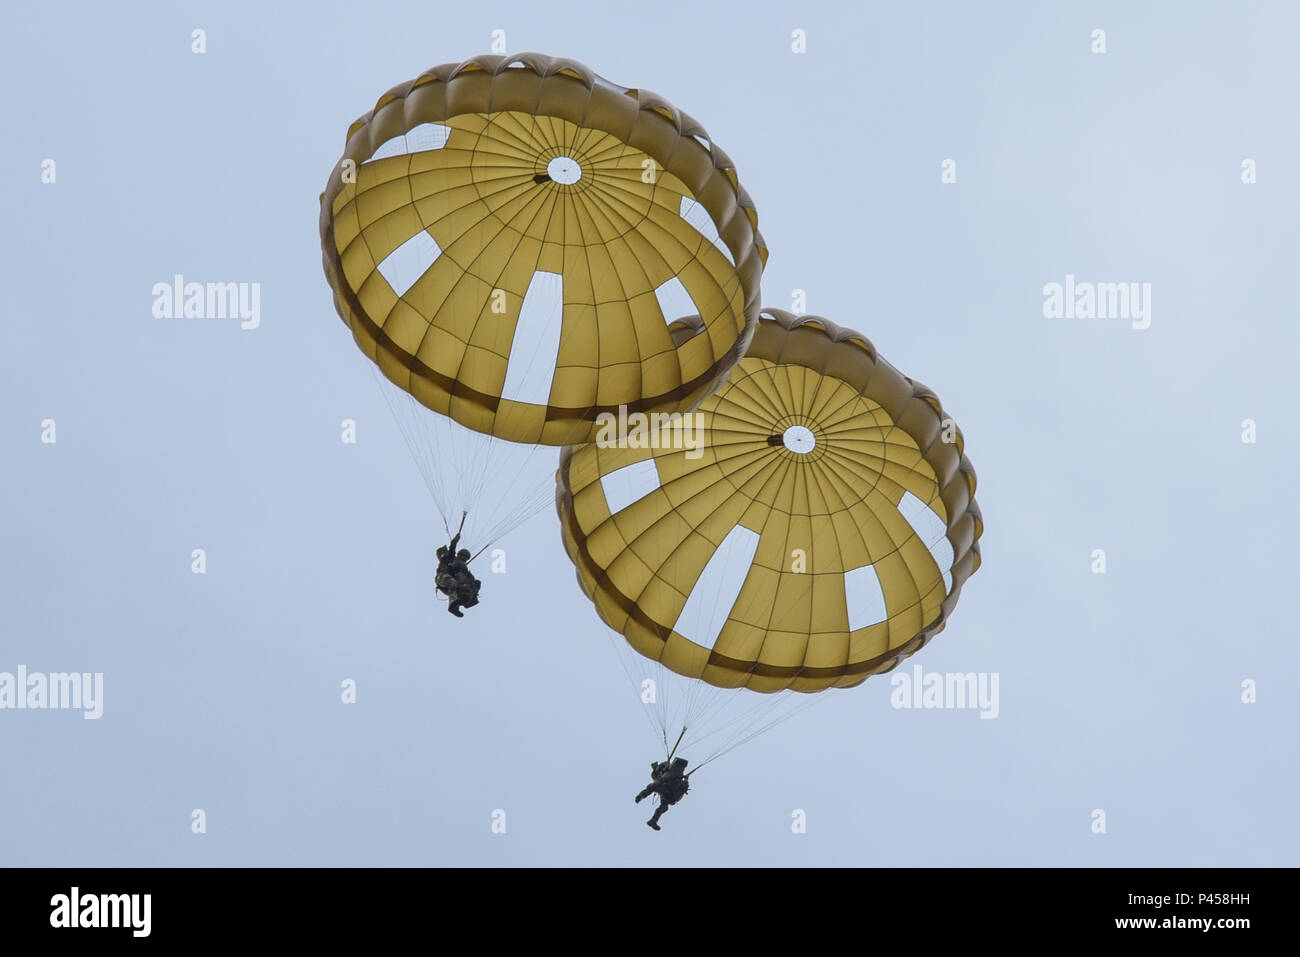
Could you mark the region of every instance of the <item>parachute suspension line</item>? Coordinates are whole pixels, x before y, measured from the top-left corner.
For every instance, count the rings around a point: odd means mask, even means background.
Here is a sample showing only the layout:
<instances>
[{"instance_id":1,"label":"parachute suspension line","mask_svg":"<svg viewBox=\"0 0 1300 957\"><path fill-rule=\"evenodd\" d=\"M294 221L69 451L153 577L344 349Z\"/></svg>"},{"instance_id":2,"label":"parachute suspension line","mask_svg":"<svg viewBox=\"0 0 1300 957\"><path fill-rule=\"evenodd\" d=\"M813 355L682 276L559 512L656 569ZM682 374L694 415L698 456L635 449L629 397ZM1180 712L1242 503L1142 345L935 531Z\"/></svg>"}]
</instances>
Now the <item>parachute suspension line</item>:
<instances>
[{"instance_id":1,"label":"parachute suspension line","mask_svg":"<svg viewBox=\"0 0 1300 957\"><path fill-rule=\"evenodd\" d=\"M680 752L691 758L692 750L713 741L713 749L693 756L699 761L696 771L787 720L818 701L824 695L810 694L807 701L788 707L798 693L789 689L775 693L752 692L743 687L723 688L674 673L660 661L641 656L621 634L610 630L610 639L616 643L614 650L629 682L638 693L649 662L653 662L651 674L656 680L654 704L639 700L656 740L670 760ZM708 601L699 606L702 619L708 614ZM669 728L679 731L670 748ZM704 621L700 621L695 633L699 634ZM750 675L757 667L756 660L750 667ZM683 627L690 627L691 622L683 621Z\"/></svg>"},{"instance_id":2,"label":"parachute suspension line","mask_svg":"<svg viewBox=\"0 0 1300 957\"><path fill-rule=\"evenodd\" d=\"M547 446L533 446L526 454L526 461L522 463L516 474L516 481L510 486L516 488L521 484L525 486L524 494L517 496L518 501L499 521L483 534L486 541L485 547L489 546L507 532L527 521L540 512L554 500L553 473L546 471L541 479L518 481L519 477L525 475L535 454Z\"/></svg>"},{"instance_id":3,"label":"parachute suspension line","mask_svg":"<svg viewBox=\"0 0 1300 957\"><path fill-rule=\"evenodd\" d=\"M640 699L641 685L629 666L629 657L633 652L621 635L616 632L608 631L608 636L611 643L611 649L638 699ZM642 701L641 710L650 723L652 733L658 731L665 739L665 748L667 747L666 736L662 723L657 723ZM656 686L656 702L658 689Z\"/></svg>"},{"instance_id":4,"label":"parachute suspension line","mask_svg":"<svg viewBox=\"0 0 1300 957\"><path fill-rule=\"evenodd\" d=\"M394 395L396 388L385 380L380 383L411 454L442 518L445 530L450 540L450 522L454 520L460 498L448 480L448 476L458 479L460 474L454 469L449 470L442 466L449 454L454 462L456 448L453 442L435 442L435 430L440 424L439 417L408 394Z\"/></svg>"},{"instance_id":5,"label":"parachute suspension line","mask_svg":"<svg viewBox=\"0 0 1300 957\"><path fill-rule=\"evenodd\" d=\"M637 683L641 696L641 703L656 732L656 736L663 742L665 755L669 751L667 739L669 720L668 696L670 689L664 674L665 670L659 662L644 658L636 652L624 637L615 632L615 640L621 646L619 650L630 673L639 672L647 676ZM645 703L643 686L646 679L653 683L653 701Z\"/></svg>"},{"instance_id":6,"label":"parachute suspension line","mask_svg":"<svg viewBox=\"0 0 1300 957\"><path fill-rule=\"evenodd\" d=\"M684 704L692 682L669 669L656 658L653 662L656 699L654 703L656 723L664 746L665 755L675 754L686 732L688 717ZM673 729L680 729L676 744L670 747L668 736ZM626 650L642 662L646 661L630 645L625 643Z\"/></svg>"},{"instance_id":7,"label":"parachute suspension line","mask_svg":"<svg viewBox=\"0 0 1300 957\"><path fill-rule=\"evenodd\" d=\"M711 730L707 731L691 743L696 745L739 724L745 727L748 721L768 712L775 703L779 703L783 692L772 695L755 693L759 699L734 716L729 718ZM712 705L710 712L700 715L698 719L701 726L707 727L709 722L730 703L724 698ZM741 689L736 689L732 694L739 695L746 693Z\"/></svg>"},{"instance_id":8,"label":"parachute suspension line","mask_svg":"<svg viewBox=\"0 0 1300 957\"><path fill-rule=\"evenodd\" d=\"M464 474L468 477L468 484L464 494L466 504L482 502L488 480L493 471L492 467L495 462L508 454L509 449L503 447L504 443L495 434L485 433L476 433L483 437L469 444L470 459L469 466Z\"/></svg>"},{"instance_id":9,"label":"parachute suspension line","mask_svg":"<svg viewBox=\"0 0 1300 957\"><path fill-rule=\"evenodd\" d=\"M655 661L659 674L659 686L662 703L660 711L660 722L665 731L674 728L681 728L677 743L670 750L675 753L687 731L688 725L693 723L690 706L690 698L696 681L677 674L667 667L660 661Z\"/></svg>"},{"instance_id":10,"label":"parachute suspension line","mask_svg":"<svg viewBox=\"0 0 1300 957\"><path fill-rule=\"evenodd\" d=\"M416 428L415 423L403 414L402 400L393 394L397 388L387 381L376 365L370 363L370 368L378 388L401 434L411 457L438 511L450 540L450 532L446 505L448 497L436 470L431 467L433 457L423 430ZM408 402L415 402L407 395ZM411 412L408 405L406 412Z\"/></svg>"},{"instance_id":11,"label":"parachute suspension line","mask_svg":"<svg viewBox=\"0 0 1300 957\"><path fill-rule=\"evenodd\" d=\"M683 718L683 725L705 733L699 737L693 735L689 744L695 747L702 740L747 720L751 723L770 710L773 704L773 696L766 693L748 692L741 686L730 688L719 687L701 680L688 683ZM721 609L720 603L723 599L720 591L713 591L706 602L696 607L696 614L684 625L695 630L693 634L720 632L730 618L734 608ZM737 538L724 539L714 558L726 565L736 565L745 551L744 546ZM746 694L756 694L757 700L749 705L739 705L743 709L738 716L729 716L736 709L738 701ZM713 726L713 721L721 715L728 716L720 728ZM749 676L757 666L756 659L744 677Z\"/></svg>"},{"instance_id":12,"label":"parachute suspension line","mask_svg":"<svg viewBox=\"0 0 1300 957\"><path fill-rule=\"evenodd\" d=\"M679 678L658 659L654 663L656 671L657 717L664 736L665 754L672 749L668 746L667 735L671 729L680 723L684 727L685 716L682 712L679 703L678 684Z\"/></svg>"},{"instance_id":13,"label":"parachute suspension line","mask_svg":"<svg viewBox=\"0 0 1300 957\"><path fill-rule=\"evenodd\" d=\"M639 654L622 634L612 629L607 632L611 642L611 647L627 679L637 696L638 702L650 725L655 739L662 743L665 755L670 752L667 736L669 727L674 725L675 680L684 680L663 665L662 661ZM652 700L645 700L645 681L652 683Z\"/></svg>"},{"instance_id":14,"label":"parachute suspension line","mask_svg":"<svg viewBox=\"0 0 1300 957\"><path fill-rule=\"evenodd\" d=\"M738 726L740 730L724 738L723 747L731 740L744 734L751 728L779 709L794 692L784 691L762 697L770 700L760 700L701 736L694 743L699 744L708 739L732 730Z\"/></svg>"},{"instance_id":15,"label":"parachute suspension line","mask_svg":"<svg viewBox=\"0 0 1300 957\"><path fill-rule=\"evenodd\" d=\"M703 731L686 742L688 747L697 747L711 738L721 738L716 750L708 753L700 766L725 754L785 721L822 699L823 695L808 694L809 700L787 710L782 711L798 693L788 688L782 691L770 693L749 692L742 687L724 688L708 686L709 694L702 707L697 707L688 721L689 726ZM754 695L756 700L749 704L739 704L748 693ZM756 661L746 674L751 674L757 666ZM793 677L798 678L803 668Z\"/></svg>"},{"instance_id":16,"label":"parachute suspension line","mask_svg":"<svg viewBox=\"0 0 1300 957\"><path fill-rule=\"evenodd\" d=\"M701 710L707 710L708 704L720 690L701 680L697 689L692 682L686 685L682 719L684 726L697 724L697 719L702 719ZM698 639L710 623L718 622L718 607L721 600L720 592L715 590L703 604L697 606L692 620L684 623L691 629L691 635ZM725 537L719 548L726 547L727 553L720 557L724 564L729 564L735 545L734 538L729 542ZM718 630L725 626L725 619L718 624ZM682 634L681 623L675 629Z\"/></svg>"},{"instance_id":17,"label":"parachute suspension line","mask_svg":"<svg viewBox=\"0 0 1300 957\"><path fill-rule=\"evenodd\" d=\"M648 660L653 661L658 681L655 704L658 720L652 723L656 737L670 757L680 752L687 753L711 740L717 742L714 751L703 754L699 767L749 741L814 703L819 696L809 695L812 700L791 709L787 708L796 692L789 689L774 693L748 691L743 686L745 676L740 676L741 686L732 688L717 687L702 680L675 674L659 660L642 658L619 634L614 633L621 664L634 685L633 671L643 671ZM733 609L722 609L721 604L725 599L718 590L699 597L692 611L675 629L684 635L700 637L713 626L721 628ZM739 557L731 553L739 546L730 541L720 557L724 563ZM669 728L679 731L674 745L669 748ZM745 675L752 674L759 664L756 659ZM640 664L634 669L628 664L631 656Z\"/></svg>"},{"instance_id":18,"label":"parachute suspension line","mask_svg":"<svg viewBox=\"0 0 1300 957\"><path fill-rule=\"evenodd\" d=\"M467 512L471 504L481 509L485 504L479 492L478 484L485 474L484 458L491 452L491 437L487 436L471 441L469 436L456 435L452 419L436 422L435 428L447 431L447 441L443 443L451 453L453 462L452 475L456 481L457 495L455 505Z\"/></svg>"},{"instance_id":19,"label":"parachute suspension line","mask_svg":"<svg viewBox=\"0 0 1300 957\"><path fill-rule=\"evenodd\" d=\"M535 488L497 522L479 536L483 543L474 558L492 546L503 536L540 512L553 500L554 492L548 487L553 479L548 475L537 488Z\"/></svg>"},{"instance_id":20,"label":"parachute suspension line","mask_svg":"<svg viewBox=\"0 0 1300 957\"><path fill-rule=\"evenodd\" d=\"M819 703L827 699L829 689L804 695L807 699L782 712L781 708L799 693L788 688L779 693L781 697L776 705L760 717L753 715L754 720L744 720L741 735L724 739L719 749L707 757L704 763L710 763ZM798 679L805 668L801 666L793 679ZM761 726L757 726L764 720L775 713L773 718Z\"/></svg>"},{"instance_id":21,"label":"parachute suspension line","mask_svg":"<svg viewBox=\"0 0 1300 957\"><path fill-rule=\"evenodd\" d=\"M372 362L372 374L437 510L448 538L452 537L451 523L457 520L456 513L475 512L475 518L461 526L469 545L484 551L508 532L543 510L554 499L553 469L529 472L537 454L548 447L508 442L498 437L469 430L445 416L424 407L416 399L387 380Z\"/></svg>"},{"instance_id":22,"label":"parachute suspension line","mask_svg":"<svg viewBox=\"0 0 1300 957\"><path fill-rule=\"evenodd\" d=\"M720 750L712 754L693 770L696 771L731 752L797 715L819 703L825 696L821 694L811 694L808 701L804 702L787 713L780 715L765 725L724 747Z\"/></svg>"},{"instance_id":23,"label":"parachute suspension line","mask_svg":"<svg viewBox=\"0 0 1300 957\"><path fill-rule=\"evenodd\" d=\"M750 692L740 689L727 689L729 697L722 700L708 716L700 715L693 726L702 729L703 733L693 737L689 743L691 747L699 747L712 738L721 737L721 747L725 747L734 740L745 735L751 728L768 717L782 705L784 692L773 695ZM760 699L747 705L741 703L741 695L754 694ZM728 714L728 706L734 706L735 714Z\"/></svg>"}]
</instances>

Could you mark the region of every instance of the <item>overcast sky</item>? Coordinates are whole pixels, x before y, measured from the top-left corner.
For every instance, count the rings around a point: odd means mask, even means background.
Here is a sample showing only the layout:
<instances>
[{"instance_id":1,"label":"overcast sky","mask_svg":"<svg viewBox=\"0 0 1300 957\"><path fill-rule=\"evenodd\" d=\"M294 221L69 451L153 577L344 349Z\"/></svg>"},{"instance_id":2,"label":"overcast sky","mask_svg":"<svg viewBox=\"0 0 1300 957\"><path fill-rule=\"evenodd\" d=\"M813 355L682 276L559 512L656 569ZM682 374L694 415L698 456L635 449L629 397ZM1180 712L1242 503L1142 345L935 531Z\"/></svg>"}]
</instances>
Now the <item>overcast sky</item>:
<instances>
[{"instance_id":1,"label":"overcast sky","mask_svg":"<svg viewBox=\"0 0 1300 957\"><path fill-rule=\"evenodd\" d=\"M0 41L3 116L0 367L0 672L102 672L102 718L67 710L0 710L0 863L26 865L1298 865L1295 580L1297 171L1295 5L1171 3L1010 4L674 3L603 5L556 0L545 4L25 4L10 11ZM576 58L618 84L654 90L700 120L737 166L770 248L763 301L786 310L804 289L807 310L865 333L894 366L933 388L964 431L986 525L983 558L945 632L902 668L998 675L1000 711L891 709L889 676L838 693L709 767L655 835L632 800L658 750L604 627L579 589L548 508L506 540L507 573L484 576L482 605L457 622L433 599L431 555L442 527L362 356L334 311L321 267L317 201L351 124L386 90L432 66L487 52L497 29L509 49ZM261 323L154 318L152 286L179 273L193 280L260 283ZM1150 322L1044 317L1044 287L1074 281L1150 283ZM344 418L358 423L356 445L339 441ZM193 549L206 550L207 574L191 573ZM194 29L206 30L207 53L190 52ZM339 701L344 679L356 681L357 703ZM806 31L807 53L792 53L792 31Z\"/></svg>"}]
</instances>

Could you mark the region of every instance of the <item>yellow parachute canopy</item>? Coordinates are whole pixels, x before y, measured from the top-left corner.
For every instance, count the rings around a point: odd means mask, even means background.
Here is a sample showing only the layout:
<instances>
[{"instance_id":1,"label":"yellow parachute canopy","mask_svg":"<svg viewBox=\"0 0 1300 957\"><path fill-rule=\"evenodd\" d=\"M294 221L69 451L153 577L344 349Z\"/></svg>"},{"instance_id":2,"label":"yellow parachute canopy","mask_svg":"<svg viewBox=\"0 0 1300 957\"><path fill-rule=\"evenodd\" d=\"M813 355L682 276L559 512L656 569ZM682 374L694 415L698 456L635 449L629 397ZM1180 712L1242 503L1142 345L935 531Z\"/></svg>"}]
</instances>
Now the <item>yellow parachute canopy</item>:
<instances>
[{"instance_id":1,"label":"yellow parachute canopy","mask_svg":"<svg viewBox=\"0 0 1300 957\"><path fill-rule=\"evenodd\" d=\"M600 412L619 409L673 412L689 409L719 384L747 347L759 311L759 279L767 256L754 209L729 160L698 123L653 93L612 84L575 61L524 53L513 57L485 56L437 67L387 93L350 128L344 152L320 200L324 267L339 311L361 349L387 377L425 406L475 431L513 442L557 445L592 440ZM694 314L702 321L669 328L675 320Z\"/></svg>"},{"instance_id":2,"label":"yellow parachute canopy","mask_svg":"<svg viewBox=\"0 0 1300 957\"><path fill-rule=\"evenodd\" d=\"M609 436L562 453L556 494L564 545L599 616L640 654L675 672L723 688L810 691L855 685L892 668L942 630L966 579L978 568L982 521L974 497L976 475L963 453L964 439L931 391L881 359L868 339L820 318L764 309L750 348L723 386L681 421Z\"/></svg>"}]
</instances>

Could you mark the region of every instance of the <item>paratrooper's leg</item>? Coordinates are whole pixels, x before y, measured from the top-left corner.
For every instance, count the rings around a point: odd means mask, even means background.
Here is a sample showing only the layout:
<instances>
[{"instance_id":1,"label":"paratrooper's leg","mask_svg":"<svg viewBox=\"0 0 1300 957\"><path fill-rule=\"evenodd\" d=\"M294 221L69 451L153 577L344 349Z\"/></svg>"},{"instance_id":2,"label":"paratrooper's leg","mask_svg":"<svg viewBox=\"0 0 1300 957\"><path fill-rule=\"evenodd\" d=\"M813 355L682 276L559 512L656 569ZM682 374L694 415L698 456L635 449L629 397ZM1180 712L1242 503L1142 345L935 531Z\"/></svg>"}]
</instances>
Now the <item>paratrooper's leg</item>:
<instances>
[{"instance_id":1,"label":"paratrooper's leg","mask_svg":"<svg viewBox=\"0 0 1300 957\"><path fill-rule=\"evenodd\" d=\"M657 831L660 830L658 822L660 818L670 806L661 799L654 813L649 821L647 821L648 826Z\"/></svg>"}]
</instances>

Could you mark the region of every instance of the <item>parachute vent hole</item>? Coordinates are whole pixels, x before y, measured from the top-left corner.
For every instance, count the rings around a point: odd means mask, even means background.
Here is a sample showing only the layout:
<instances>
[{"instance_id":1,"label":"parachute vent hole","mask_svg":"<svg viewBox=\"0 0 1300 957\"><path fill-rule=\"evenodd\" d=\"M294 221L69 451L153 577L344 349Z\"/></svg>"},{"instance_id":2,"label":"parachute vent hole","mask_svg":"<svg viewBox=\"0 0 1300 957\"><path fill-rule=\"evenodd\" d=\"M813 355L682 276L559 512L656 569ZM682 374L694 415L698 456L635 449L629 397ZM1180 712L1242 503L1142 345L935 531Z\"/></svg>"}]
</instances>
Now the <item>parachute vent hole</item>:
<instances>
[{"instance_id":1,"label":"parachute vent hole","mask_svg":"<svg viewBox=\"0 0 1300 957\"><path fill-rule=\"evenodd\" d=\"M582 176L582 167L574 158L566 156L559 156L550 160L547 166L547 173L551 180L561 185L572 185L578 182Z\"/></svg>"},{"instance_id":2,"label":"parachute vent hole","mask_svg":"<svg viewBox=\"0 0 1300 957\"><path fill-rule=\"evenodd\" d=\"M812 451L816 446L816 439L814 433L806 427L801 425L794 425L786 429L782 436L782 442L785 448L798 454L806 454Z\"/></svg>"}]
</instances>

